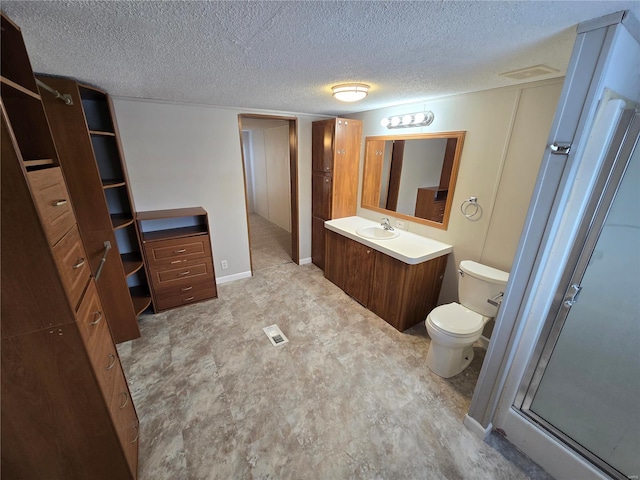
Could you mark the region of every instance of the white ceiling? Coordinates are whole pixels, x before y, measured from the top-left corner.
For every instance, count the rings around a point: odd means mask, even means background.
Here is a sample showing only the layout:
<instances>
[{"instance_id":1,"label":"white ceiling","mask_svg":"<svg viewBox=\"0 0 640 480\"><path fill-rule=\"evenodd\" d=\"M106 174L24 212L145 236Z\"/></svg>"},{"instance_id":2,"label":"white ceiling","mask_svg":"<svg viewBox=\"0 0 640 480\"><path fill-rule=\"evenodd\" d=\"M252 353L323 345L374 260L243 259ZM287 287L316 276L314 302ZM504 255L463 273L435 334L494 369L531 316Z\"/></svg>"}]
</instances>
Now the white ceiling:
<instances>
[{"instance_id":1,"label":"white ceiling","mask_svg":"<svg viewBox=\"0 0 640 480\"><path fill-rule=\"evenodd\" d=\"M519 83L498 74L542 63L559 71L534 80L564 75L575 37L575 24L616 11L632 9L635 17L640 17L640 1L614 1L205 1L2 1L1 9L21 27L34 71L72 77L107 90L112 95L212 105L331 115L362 111L458 93L487 89ZM371 84L369 97L355 104L341 103L331 97L330 86L349 81Z\"/></svg>"}]
</instances>

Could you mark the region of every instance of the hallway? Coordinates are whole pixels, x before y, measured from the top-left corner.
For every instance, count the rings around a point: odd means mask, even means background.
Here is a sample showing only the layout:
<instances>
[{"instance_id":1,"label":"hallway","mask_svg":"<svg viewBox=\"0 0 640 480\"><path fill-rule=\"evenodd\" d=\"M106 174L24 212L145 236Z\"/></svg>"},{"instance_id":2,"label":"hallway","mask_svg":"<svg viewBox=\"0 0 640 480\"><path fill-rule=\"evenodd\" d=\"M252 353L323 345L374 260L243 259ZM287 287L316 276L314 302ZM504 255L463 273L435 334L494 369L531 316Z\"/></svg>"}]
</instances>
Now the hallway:
<instances>
[{"instance_id":1,"label":"hallway","mask_svg":"<svg viewBox=\"0 0 640 480\"><path fill-rule=\"evenodd\" d=\"M255 213L250 213L249 216L252 263L253 269L255 271L292 262L291 255L291 233L270 222L261 216Z\"/></svg>"}]
</instances>

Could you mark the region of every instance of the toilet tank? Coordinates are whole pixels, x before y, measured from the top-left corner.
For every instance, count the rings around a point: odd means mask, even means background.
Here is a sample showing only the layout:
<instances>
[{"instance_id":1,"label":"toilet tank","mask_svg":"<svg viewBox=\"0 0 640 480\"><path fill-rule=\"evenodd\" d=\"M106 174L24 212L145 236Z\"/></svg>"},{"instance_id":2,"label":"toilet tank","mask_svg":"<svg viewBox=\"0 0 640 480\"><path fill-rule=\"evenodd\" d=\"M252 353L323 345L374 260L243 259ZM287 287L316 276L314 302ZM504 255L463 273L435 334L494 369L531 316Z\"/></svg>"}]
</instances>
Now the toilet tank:
<instances>
[{"instance_id":1,"label":"toilet tank","mask_svg":"<svg viewBox=\"0 0 640 480\"><path fill-rule=\"evenodd\" d=\"M497 308L486 301L504 291L509 276L509 273L469 260L465 260L460 263L459 296L460 303L467 308L484 316L491 317L495 317L497 312Z\"/></svg>"}]
</instances>

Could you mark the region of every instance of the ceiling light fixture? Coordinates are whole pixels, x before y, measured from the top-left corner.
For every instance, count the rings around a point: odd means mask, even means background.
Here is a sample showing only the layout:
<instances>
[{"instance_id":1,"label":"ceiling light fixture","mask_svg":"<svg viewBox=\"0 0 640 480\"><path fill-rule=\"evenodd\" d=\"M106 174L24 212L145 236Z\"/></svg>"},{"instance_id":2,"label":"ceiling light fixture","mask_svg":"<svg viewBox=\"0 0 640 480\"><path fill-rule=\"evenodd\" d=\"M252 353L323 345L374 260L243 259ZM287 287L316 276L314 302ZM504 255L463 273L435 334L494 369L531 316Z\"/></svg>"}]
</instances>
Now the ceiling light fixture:
<instances>
[{"instance_id":1,"label":"ceiling light fixture","mask_svg":"<svg viewBox=\"0 0 640 480\"><path fill-rule=\"evenodd\" d=\"M368 93L369 85L356 83L352 83L350 84L343 84L337 85L332 87L333 95L336 99L345 102L353 102L361 100L365 98Z\"/></svg>"},{"instance_id":2,"label":"ceiling light fixture","mask_svg":"<svg viewBox=\"0 0 640 480\"><path fill-rule=\"evenodd\" d=\"M390 129L395 128L405 128L427 126L431 124L435 119L433 112L429 111L425 112L421 112L409 114L405 114L401 116L384 117L380 122L382 126Z\"/></svg>"}]
</instances>

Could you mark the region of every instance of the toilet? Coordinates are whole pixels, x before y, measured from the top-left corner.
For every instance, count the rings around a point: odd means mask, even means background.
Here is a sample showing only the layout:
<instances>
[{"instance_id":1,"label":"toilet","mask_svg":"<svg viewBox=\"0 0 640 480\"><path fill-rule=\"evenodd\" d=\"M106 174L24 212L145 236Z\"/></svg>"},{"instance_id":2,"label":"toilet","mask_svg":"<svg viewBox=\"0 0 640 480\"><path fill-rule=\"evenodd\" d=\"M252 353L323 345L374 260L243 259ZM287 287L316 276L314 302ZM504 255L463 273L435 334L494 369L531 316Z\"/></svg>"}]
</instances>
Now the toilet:
<instances>
[{"instance_id":1,"label":"toilet","mask_svg":"<svg viewBox=\"0 0 640 480\"><path fill-rule=\"evenodd\" d=\"M487 322L495 316L509 277L509 273L469 260L460 262L459 274L460 274L458 291L460 303L452 303L436 307L427 317L425 323L431 341L427 355L427 366L434 373L444 378L449 378L463 371L472 361L474 354L472 346L480 337ZM487 301L492 300L495 305Z\"/></svg>"}]
</instances>

